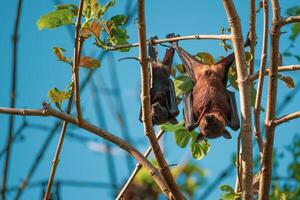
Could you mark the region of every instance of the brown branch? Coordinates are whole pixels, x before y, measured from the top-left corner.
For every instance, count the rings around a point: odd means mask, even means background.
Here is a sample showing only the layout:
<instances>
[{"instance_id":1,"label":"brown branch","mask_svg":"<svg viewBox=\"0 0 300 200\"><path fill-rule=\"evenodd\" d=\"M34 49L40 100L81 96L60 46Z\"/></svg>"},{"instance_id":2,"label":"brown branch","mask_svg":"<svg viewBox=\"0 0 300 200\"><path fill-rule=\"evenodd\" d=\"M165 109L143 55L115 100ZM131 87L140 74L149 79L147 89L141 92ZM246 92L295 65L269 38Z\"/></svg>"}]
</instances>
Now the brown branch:
<instances>
[{"instance_id":1,"label":"brown branch","mask_svg":"<svg viewBox=\"0 0 300 200\"><path fill-rule=\"evenodd\" d=\"M289 65L287 66L278 66L278 72L293 71L295 71L300 70L300 65ZM259 74L261 70L257 72L250 76L249 77L249 81L252 82L259 78ZM270 69L266 69L264 73L264 75L269 75L269 73Z\"/></svg>"},{"instance_id":2,"label":"brown branch","mask_svg":"<svg viewBox=\"0 0 300 200\"><path fill-rule=\"evenodd\" d=\"M168 165L164 157L158 142L156 138L152 122L151 112L150 91L150 75L149 71L147 53L146 34L145 13L145 9L144 0L138 0L138 25L139 47L139 56L141 67L141 92L142 114L145 135L147 136L157 162L161 173L165 180L165 181L171 192L171 196L168 198L175 199L185 199L181 193L172 175Z\"/></svg>"},{"instance_id":3,"label":"brown branch","mask_svg":"<svg viewBox=\"0 0 300 200\"><path fill-rule=\"evenodd\" d=\"M270 35L271 42L270 55L270 66L268 86L268 100L266 114L266 133L263 153L261 169L261 175L259 187L259 191L258 200L264 200L269 198L270 185L271 181L272 167L273 145L274 141L275 126L268 126L272 120L274 120L276 113L276 107L277 89L278 77L277 79L278 71L278 59L279 47L280 29L281 25L280 22L281 18L280 13L280 8L278 0L272 0L272 11L273 15L272 22L272 27Z\"/></svg>"},{"instance_id":4,"label":"brown branch","mask_svg":"<svg viewBox=\"0 0 300 200\"><path fill-rule=\"evenodd\" d=\"M250 28L249 32L250 46L250 52L252 56L252 60L251 58L249 68L249 73L250 75L253 74L254 70L255 59L255 55L256 37L256 4L255 6L256 0L250 0Z\"/></svg>"},{"instance_id":5,"label":"brown branch","mask_svg":"<svg viewBox=\"0 0 300 200\"><path fill-rule=\"evenodd\" d=\"M142 165L139 163L138 162L135 168L126 182L125 185L124 185L116 198L116 200L120 200L123 196L125 192L129 186L132 182L139 171L141 168L142 170ZM151 146L149 146L147 150L144 154L145 159L146 158L148 157L152 150ZM158 141L161 138L164 133L164 131L162 130L160 130L156 138L157 138Z\"/></svg>"},{"instance_id":6,"label":"brown branch","mask_svg":"<svg viewBox=\"0 0 300 200\"><path fill-rule=\"evenodd\" d=\"M82 117L80 105L80 94L79 75L79 65L81 53L81 50L83 42L83 38L80 37L81 21L82 12L83 8L84 0L80 0L79 10L78 11L76 24L75 35L74 54L73 59L74 59L73 63L72 72L72 78L75 90L75 95L76 109L77 113L78 123L80 123Z\"/></svg>"},{"instance_id":7,"label":"brown branch","mask_svg":"<svg viewBox=\"0 0 300 200\"><path fill-rule=\"evenodd\" d=\"M177 41L184 40L205 40L203 39L210 40L231 40L231 37L232 36L223 34L224 35L205 35L199 34L199 35L181 36L170 38L168 38L153 40L154 45L155 44L159 44L164 43ZM109 46L108 45L107 50L119 50L125 48L138 47L139 45L139 43L133 43L133 44L114 46ZM146 40L148 41L146 43L148 44L150 40Z\"/></svg>"},{"instance_id":8,"label":"brown branch","mask_svg":"<svg viewBox=\"0 0 300 200\"><path fill-rule=\"evenodd\" d=\"M300 111L299 111L297 112L296 112L286 115L283 116L278 118L279 119L274 119L271 123L272 125L276 125L277 126L281 124L289 121L300 117Z\"/></svg>"},{"instance_id":9,"label":"brown branch","mask_svg":"<svg viewBox=\"0 0 300 200\"><path fill-rule=\"evenodd\" d=\"M58 166L60 154L64 140L65 134L67 129L68 123L67 121L64 121L62 127L56 151L54 157L53 162L52 160L52 165L48 182L46 190L44 197L44 200L48 200L49 199L51 194L51 190L57 167ZM74 87L73 85L73 90L71 95L69 99L67 110L67 114L70 114L72 106L74 93Z\"/></svg>"},{"instance_id":10,"label":"brown branch","mask_svg":"<svg viewBox=\"0 0 300 200\"><path fill-rule=\"evenodd\" d=\"M242 153L242 199L253 199L252 185L253 173L252 143L252 121L251 111L250 84L247 80L248 74L246 63L243 38L240 20L232 0L223 0L223 3L231 29L233 47L234 49L237 68L240 96L241 106L242 120L241 129Z\"/></svg>"},{"instance_id":11,"label":"brown branch","mask_svg":"<svg viewBox=\"0 0 300 200\"><path fill-rule=\"evenodd\" d=\"M264 22L263 32L262 53L261 58L260 69L258 77L259 77L257 89L257 93L255 101L254 112L254 135L257 141L258 146L259 148L260 154L262 157L263 145L263 140L261 135L260 122L260 113L262 94L264 80L264 76L266 72L266 67L268 48L268 35L269 19L269 15L268 0L263 0L263 4L264 18L263 22Z\"/></svg>"},{"instance_id":12,"label":"brown branch","mask_svg":"<svg viewBox=\"0 0 300 200\"><path fill-rule=\"evenodd\" d=\"M17 76L17 69L18 53L17 55L18 48L18 44L19 24L21 13L22 4L22 0L19 0L17 5L17 9L14 27L14 30L12 40L13 46L12 69L11 90L10 103L10 107L14 108L15 106L16 96ZM7 178L9 170L9 165L11 154L11 145L13 136L14 122L14 116L10 116L9 121L8 133L7 138L4 165L2 177L1 200L5 200L6 198L5 194L6 192Z\"/></svg>"},{"instance_id":13,"label":"brown branch","mask_svg":"<svg viewBox=\"0 0 300 200\"><path fill-rule=\"evenodd\" d=\"M297 23L300 22L300 16L291 16L284 19L281 19L281 26L293 23Z\"/></svg>"},{"instance_id":14,"label":"brown branch","mask_svg":"<svg viewBox=\"0 0 300 200\"><path fill-rule=\"evenodd\" d=\"M84 120L79 124L77 118L71 116L62 112L55 110L49 105L44 105L44 109L40 110L34 109L16 109L12 108L0 107L0 113L6 114L10 114L26 116L44 116L42 117L52 116L54 117L72 124L96 135L117 145L122 149L129 153L132 156L140 163L142 164L152 177L165 195L169 196L170 192L166 185L165 181L158 170L141 154L138 150L122 139L106 131L99 128L94 125L89 123Z\"/></svg>"}]
</instances>

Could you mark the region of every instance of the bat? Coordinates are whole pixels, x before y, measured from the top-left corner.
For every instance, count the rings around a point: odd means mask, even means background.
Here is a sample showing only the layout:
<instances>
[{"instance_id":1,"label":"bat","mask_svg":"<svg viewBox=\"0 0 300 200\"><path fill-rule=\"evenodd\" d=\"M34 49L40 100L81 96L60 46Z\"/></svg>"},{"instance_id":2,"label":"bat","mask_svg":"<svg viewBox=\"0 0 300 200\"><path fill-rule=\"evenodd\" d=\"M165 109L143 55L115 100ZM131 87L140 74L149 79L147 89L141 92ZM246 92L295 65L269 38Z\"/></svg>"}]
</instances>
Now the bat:
<instances>
[{"instance_id":1,"label":"bat","mask_svg":"<svg viewBox=\"0 0 300 200\"><path fill-rule=\"evenodd\" d=\"M158 37L153 37L150 41L148 47L148 52L150 59L149 63L151 75L150 83L151 89L150 88L151 105L151 109L152 121L154 125L159 125L168 122L174 124L178 123L176 117L179 113L178 109L173 81L170 79L171 71L175 50L173 47L167 48L163 61L159 61L157 54L157 48L152 41ZM139 118L142 123L142 114L140 110L140 114ZM171 36L166 37L172 37Z\"/></svg>"},{"instance_id":2,"label":"bat","mask_svg":"<svg viewBox=\"0 0 300 200\"><path fill-rule=\"evenodd\" d=\"M188 75L194 84L192 91L183 95L183 103L185 127L190 131L191 131L198 127L200 128L200 133L197 139L200 140L204 138L216 138L222 136L227 139L231 138L230 133L226 130L225 125L236 131L240 128L240 124L234 92L232 92L226 89L227 79L227 75L229 68L235 60L234 53L231 54L220 61L212 65L205 64L191 55L179 46L177 42L173 42L172 46L176 49Z\"/></svg>"}]
</instances>

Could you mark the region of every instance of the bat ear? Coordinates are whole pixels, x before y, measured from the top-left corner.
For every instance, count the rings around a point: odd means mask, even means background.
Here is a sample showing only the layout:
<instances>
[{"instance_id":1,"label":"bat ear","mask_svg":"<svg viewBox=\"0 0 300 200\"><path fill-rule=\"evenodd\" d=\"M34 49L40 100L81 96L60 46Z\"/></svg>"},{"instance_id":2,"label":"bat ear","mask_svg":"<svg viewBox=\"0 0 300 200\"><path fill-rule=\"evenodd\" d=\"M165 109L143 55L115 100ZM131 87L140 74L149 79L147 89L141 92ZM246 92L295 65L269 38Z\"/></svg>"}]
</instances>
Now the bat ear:
<instances>
[{"instance_id":1,"label":"bat ear","mask_svg":"<svg viewBox=\"0 0 300 200\"><path fill-rule=\"evenodd\" d=\"M225 129L222 133L222 136L227 139L231 139L232 138L230 133Z\"/></svg>"},{"instance_id":2,"label":"bat ear","mask_svg":"<svg viewBox=\"0 0 300 200\"><path fill-rule=\"evenodd\" d=\"M227 69L232 65L235 60L235 56L234 53L231 54L221 60L217 63L216 64L225 68L226 69Z\"/></svg>"}]
</instances>

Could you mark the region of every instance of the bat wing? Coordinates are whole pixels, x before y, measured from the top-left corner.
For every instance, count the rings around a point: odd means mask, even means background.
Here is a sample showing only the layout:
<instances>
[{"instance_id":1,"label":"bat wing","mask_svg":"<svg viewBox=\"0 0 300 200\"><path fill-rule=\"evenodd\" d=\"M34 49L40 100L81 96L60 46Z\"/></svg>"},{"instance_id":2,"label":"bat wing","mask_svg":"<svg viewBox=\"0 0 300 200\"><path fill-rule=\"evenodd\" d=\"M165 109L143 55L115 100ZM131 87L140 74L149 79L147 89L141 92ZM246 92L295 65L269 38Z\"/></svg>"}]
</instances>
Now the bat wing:
<instances>
[{"instance_id":1,"label":"bat wing","mask_svg":"<svg viewBox=\"0 0 300 200\"><path fill-rule=\"evenodd\" d=\"M188 93L183 95L184 116L185 126L189 131L191 131L195 129L198 125L193 112L193 106L192 108L193 102L193 97L192 92L190 92Z\"/></svg>"},{"instance_id":2,"label":"bat wing","mask_svg":"<svg viewBox=\"0 0 300 200\"><path fill-rule=\"evenodd\" d=\"M195 83L196 82L194 70L194 67L204 65L201 61L197 60L194 56L190 55L190 54L180 47L178 45L176 41L175 43L174 41L173 46L178 53L186 71L191 80Z\"/></svg>"},{"instance_id":3,"label":"bat wing","mask_svg":"<svg viewBox=\"0 0 300 200\"><path fill-rule=\"evenodd\" d=\"M237 108L235 96L235 93L228 90L226 90L226 94L227 94L231 112L230 119L228 119L227 126L228 126L233 130L235 131L239 129L240 127L240 122Z\"/></svg>"},{"instance_id":4,"label":"bat wing","mask_svg":"<svg viewBox=\"0 0 300 200\"><path fill-rule=\"evenodd\" d=\"M174 117L176 117L179 113L178 106L177 106L175 90L173 81L170 78L169 81L169 86L167 92L167 107L170 115Z\"/></svg>"}]
</instances>

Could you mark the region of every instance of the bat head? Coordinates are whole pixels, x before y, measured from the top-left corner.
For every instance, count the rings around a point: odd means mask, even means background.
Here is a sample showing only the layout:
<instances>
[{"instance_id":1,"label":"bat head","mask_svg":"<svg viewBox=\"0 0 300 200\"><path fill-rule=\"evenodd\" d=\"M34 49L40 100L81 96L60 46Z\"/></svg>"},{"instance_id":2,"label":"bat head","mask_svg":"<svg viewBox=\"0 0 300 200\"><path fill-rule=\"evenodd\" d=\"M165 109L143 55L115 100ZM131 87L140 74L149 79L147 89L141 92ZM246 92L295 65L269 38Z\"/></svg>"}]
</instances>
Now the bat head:
<instances>
[{"instance_id":1,"label":"bat head","mask_svg":"<svg viewBox=\"0 0 300 200\"><path fill-rule=\"evenodd\" d=\"M201 132L206 138L216 138L222 136L225 129L226 122L222 114L218 112L212 112L204 115L201 119L199 125Z\"/></svg>"},{"instance_id":2,"label":"bat head","mask_svg":"<svg viewBox=\"0 0 300 200\"><path fill-rule=\"evenodd\" d=\"M151 110L152 114L152 120L153 124L157 125L160 124L166 123L168 119L169 114L167 109L166 108L166 107L161 105L160 102L156 101L158 102L153 103L152 106Z\"/></svg>"}]
</instances>

